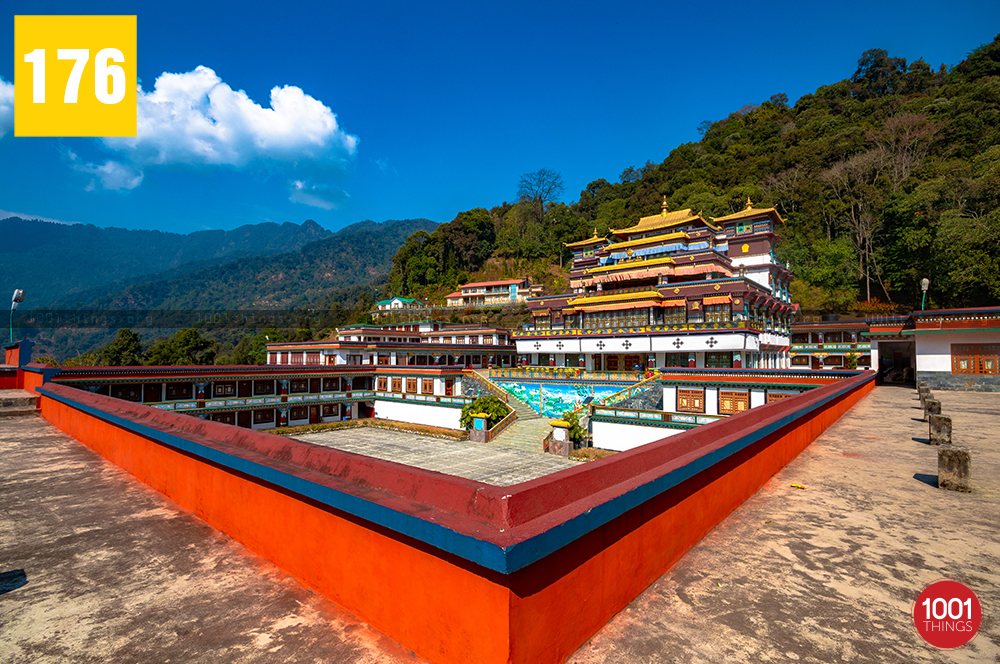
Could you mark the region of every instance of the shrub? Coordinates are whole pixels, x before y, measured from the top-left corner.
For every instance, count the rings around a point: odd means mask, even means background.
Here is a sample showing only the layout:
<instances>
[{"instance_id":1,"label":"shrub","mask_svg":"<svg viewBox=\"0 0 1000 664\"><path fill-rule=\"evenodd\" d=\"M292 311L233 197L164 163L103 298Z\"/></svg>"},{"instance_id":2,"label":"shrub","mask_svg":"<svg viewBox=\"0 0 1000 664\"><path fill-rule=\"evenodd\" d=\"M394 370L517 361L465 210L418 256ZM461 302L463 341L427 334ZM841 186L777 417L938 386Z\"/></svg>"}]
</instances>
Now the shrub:
<instances>
[{"instance_id":1,"label":"shrub","mask_svg":"<svg viewBox=\"0 0 1000 664\"><path fill-rule=\"evenodd\" d=\"M472 413L485 413L487 416L487 428L491 428L503 419L511 410L505 403L495 396L490 395L481 397L463 407L460 419L460 426L466 429L471 429L473 425Z\"/></svg>"}]
</instances>

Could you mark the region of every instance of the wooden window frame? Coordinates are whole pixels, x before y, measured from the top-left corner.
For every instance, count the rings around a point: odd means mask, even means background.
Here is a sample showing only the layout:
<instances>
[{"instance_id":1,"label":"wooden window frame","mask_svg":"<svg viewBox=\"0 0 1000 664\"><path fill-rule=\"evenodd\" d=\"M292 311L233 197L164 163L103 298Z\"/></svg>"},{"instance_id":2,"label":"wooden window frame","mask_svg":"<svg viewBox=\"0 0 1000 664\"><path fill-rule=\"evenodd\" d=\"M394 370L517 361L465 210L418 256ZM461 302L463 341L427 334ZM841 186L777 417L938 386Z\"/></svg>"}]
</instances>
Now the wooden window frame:
<instances>
[{"instance_id":1,"label":"wooden window frame","mask_svg":"<svg viewBox=\"0 0 1000 664\"><path fill-rule=\"evenodd\" d=\"M433 379L421 379L421 394L425 394L432 395L434 392Z\"/></svg>"},{"instance_id":2,"label":"wooden window frame","mask_svg":"<svg viewBox=\"0 0 1000 664\"><path fill-rule=\"evenodd\" d=\"M699 413L703 414L705 411L705 390L702 388L677 388L677 412L686 413ZM682 400L694 400L695 404L682 406Z\"/></svg>"},{"instance_id":3,"label":"wooden window frame","mask_svg":"<svg viewBox=\"0 0 1000 664\"><path fill-rule=\"evenodd\" d=\"M1000 375L1000 344L951 344L952 373L962 375ZM963 361L967 363L966 367L960 366Z\"/></svg>"},{"instance_id":4,"label":"wooden window frame","mask_svg":"<svg viewBox=\"0 0 1000 664\"><path fill-rule=\"evenodd\" d=\"M718 392L718 411L720 415L734 415L749 410L749 391L745 390L720 390ZM733 406L731 407L725 405L727 400L732 400ZM744 408L739 408L740 403L744 405Z\"/></svg>"}]
</instances>

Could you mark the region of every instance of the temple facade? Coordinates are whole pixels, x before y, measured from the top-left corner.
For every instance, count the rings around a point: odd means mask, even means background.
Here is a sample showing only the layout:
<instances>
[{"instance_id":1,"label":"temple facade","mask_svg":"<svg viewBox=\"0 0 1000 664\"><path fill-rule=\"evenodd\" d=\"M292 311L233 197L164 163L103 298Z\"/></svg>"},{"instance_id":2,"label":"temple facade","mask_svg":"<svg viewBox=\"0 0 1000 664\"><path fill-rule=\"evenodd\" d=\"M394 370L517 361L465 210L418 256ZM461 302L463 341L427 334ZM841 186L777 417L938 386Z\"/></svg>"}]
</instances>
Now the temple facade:
<instances>
[{"instance_id":1,"label":"temple facade","mask_svg":"<svg viewBox=\"0 0 1000 664\"><path fill-rule=\"evenodd\" d=\"M567 245L573 252L569 293L528 299L532 319L525 329L512 333L521 365L583 368L594 372L672 367L734 368L790 368L790 326L796 309L788 290L792 277L788 267L776 259L773 249L780 240L777 230L785 223L774 208L754 208L749 198L744 211L710 220L687 209L669 212L665 199L660 214L642 218L635 226L611 230L608 237L593 237Z\"/></svg>"}]
</instances>

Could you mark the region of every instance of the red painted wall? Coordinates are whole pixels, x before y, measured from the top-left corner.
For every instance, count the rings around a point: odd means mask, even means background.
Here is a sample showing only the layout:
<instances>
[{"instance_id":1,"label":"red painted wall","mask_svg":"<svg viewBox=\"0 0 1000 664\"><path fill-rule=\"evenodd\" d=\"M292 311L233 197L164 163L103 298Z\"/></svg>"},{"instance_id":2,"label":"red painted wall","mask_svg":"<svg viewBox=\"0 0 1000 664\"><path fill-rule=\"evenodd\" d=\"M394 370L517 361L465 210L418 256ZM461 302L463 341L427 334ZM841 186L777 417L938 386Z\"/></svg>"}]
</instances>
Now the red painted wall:
<instances>
[{"instance_id":1,"label":"red painted wall","mask_svg":"<svg viewBox=\"0 0 1000 664\"><path fill-rule=\"evenodd\" d=\"M874 387L870 382L794 427L777 433L621 516L544 559L512 574L511 621L512 662L558 663L564 661L605 624L680 559L684 554Z\"/></svg>"},{"instance_id":2,"label":"red painted wall","mask_svg":"<svg viewBox=\"0 0 1000 664\"><path fill-rule=\"evenodd\" d=\"M414 541L404 541L396 535L345 514L317 506L200 461L43 396L41 413L51 423L195 514L414 651L435 662L507 662L508 635L508 592L500 582L501 575L480 569Z\"/></svg>"},{"instance_id":3,"label":"red painted wall","mask_svg":"<svg viewBox=\"0 0 1000 664\"><path fill-rule=\"evenodd\" d=\"M42 414L56 426L422 656L441 663L529 664L562 662L856 402L872 389L873 382L852 379L853 390L659 495L592 530L557 551L507 576L369 522L221 468L47 397L41 399ZM434 510L483 540L521 541L704 455L753 430L773 423L829 392L825 389L777 402L651 445L514 487L493 487L184 416L80 392L79 401L164 430L324 483L354 483L401 510Z\"/></svg>"}]
</instances>

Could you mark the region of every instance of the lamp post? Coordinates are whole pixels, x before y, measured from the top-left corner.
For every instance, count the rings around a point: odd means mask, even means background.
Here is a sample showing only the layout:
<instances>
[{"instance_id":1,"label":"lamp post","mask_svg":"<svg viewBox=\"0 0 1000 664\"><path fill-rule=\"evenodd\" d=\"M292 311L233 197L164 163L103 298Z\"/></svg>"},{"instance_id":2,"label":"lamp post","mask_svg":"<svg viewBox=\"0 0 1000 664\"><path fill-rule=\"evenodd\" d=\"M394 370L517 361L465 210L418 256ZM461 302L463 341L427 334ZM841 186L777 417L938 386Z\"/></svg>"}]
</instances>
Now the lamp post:
<instances>
[{"instance_id":1,"label":"lamp post","mask_svg":"<svg viewBox=\"0 0 1000 664\"><path fill-rule=\"evenodd\" d=\"M10 319L10 341L12 345L14 340L13 335L13 329L12 325L13 313L17 308L18 304L24 300L24 291L20 289L15 289L13 293L11 306Z\"/></svg>"},{"instance_id":2,"label":"lamp post","mask_svg":"<svg viewBox=\"0 0 1000 664\"><path fill-rule=\"evenodd\" d=\"M930 280L926 277L921 279L922 299L921 310L923 311L925 308L926 295L930 285Z\"/></svg>"}]
</instances>

